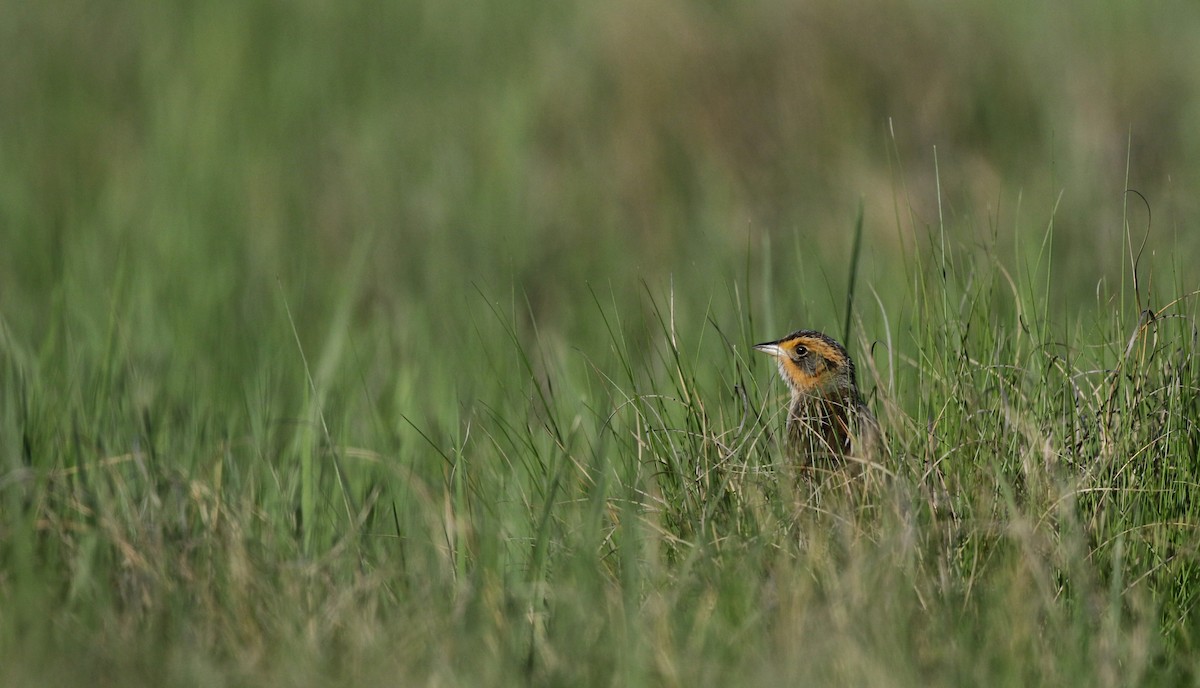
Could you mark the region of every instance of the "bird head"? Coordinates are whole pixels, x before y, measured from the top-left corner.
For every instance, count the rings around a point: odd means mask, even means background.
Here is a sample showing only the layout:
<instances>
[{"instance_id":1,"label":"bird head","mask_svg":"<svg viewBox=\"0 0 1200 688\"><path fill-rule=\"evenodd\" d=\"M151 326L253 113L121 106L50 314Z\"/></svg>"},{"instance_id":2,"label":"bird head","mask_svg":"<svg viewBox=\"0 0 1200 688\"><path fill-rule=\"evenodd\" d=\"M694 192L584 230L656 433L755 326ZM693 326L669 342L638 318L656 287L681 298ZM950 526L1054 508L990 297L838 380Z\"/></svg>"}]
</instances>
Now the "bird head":
<instances>
[{"instance_id":1,"label":"bird head","mask_svg":"<svg viewBox=\"0 0 1200 688\"><path fill-rule=\"evenodd\" d=\"M845 348L839 343L821 332L810 330L800 330L778 340L755 345L753 349L776 357L780 373L795 395L809 395L831 397L838 397L857 393L854 365Z\"/></svg>"}]
</instances>

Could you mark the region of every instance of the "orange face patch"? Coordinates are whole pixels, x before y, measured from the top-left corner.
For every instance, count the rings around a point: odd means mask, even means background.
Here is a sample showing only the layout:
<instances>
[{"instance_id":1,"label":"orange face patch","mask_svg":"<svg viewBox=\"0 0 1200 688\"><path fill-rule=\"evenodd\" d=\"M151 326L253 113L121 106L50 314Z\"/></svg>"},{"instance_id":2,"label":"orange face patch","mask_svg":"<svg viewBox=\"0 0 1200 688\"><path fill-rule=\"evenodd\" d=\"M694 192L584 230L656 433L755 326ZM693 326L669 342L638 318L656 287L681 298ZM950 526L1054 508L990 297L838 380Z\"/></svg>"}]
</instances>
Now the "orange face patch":
<instances>
[{"instance_id":1,"label":"orange face patch","mask_svg":"<svg viewBox=\"0 0 1200 688\"><path fill-rule=\"evenodd\" d=\"M820 383L823 377L828 374L824 361L815 362L812 372L789 358L780 358L780 366L786 378L799 390L806 391L820 387Z\"/></svg>"},{"instance_id":2,"label":"orange face patch","mask_svg":"<svg viewBox=\"0 0 1200 688\"><path fill-rule=\"evenodd\" d=\"M807 336L780 341L779 346L787 353L779 357L780 370L796 391L805 392L833 391L838 385L837 369L843 364L845 356L837 349L821 339ZM808 352L802 356L796 356L797 350L801 345Z\"/></svg>"}]
</instances>

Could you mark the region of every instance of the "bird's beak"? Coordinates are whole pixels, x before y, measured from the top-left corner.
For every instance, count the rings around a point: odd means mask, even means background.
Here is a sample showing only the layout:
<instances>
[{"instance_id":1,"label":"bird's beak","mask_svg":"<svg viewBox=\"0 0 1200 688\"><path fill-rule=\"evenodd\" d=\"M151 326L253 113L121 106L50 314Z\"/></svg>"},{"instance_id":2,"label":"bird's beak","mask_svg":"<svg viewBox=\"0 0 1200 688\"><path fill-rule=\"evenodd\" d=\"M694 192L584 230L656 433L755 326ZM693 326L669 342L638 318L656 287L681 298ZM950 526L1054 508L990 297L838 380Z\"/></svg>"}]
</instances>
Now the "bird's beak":
<instances>
[{"instance_id":1,"label":"bird's beak","mask_svg":"<svg viewBox=\"0 0 1200 688\"><path fill-rule=\"evenodd\" d=\"M773 356L780 357L785 355L784 349L774 342L758 344L753 347L756 350Z\"/></svg>"}]
</instances>

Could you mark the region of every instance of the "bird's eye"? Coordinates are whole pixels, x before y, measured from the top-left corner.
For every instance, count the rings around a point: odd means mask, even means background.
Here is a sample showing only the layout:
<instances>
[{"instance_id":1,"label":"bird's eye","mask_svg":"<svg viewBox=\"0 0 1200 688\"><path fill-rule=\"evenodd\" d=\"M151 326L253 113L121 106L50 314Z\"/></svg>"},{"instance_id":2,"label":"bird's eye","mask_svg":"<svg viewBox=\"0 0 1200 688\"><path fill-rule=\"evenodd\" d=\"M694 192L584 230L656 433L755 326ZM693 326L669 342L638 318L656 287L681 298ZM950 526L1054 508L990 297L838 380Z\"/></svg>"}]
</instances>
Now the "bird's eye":
<instances>
[{"instance_id":1,"label":"bird's eye","mask_svg":"<svg viewBox=\"0 0 1200 688\"><path fill-rule=\"evenodd\" d=\"M803 345L796 345L794 352L794 357L798 359L803 358L807 356L809 352L807 348Z\"/></svg>"}]
</instances>

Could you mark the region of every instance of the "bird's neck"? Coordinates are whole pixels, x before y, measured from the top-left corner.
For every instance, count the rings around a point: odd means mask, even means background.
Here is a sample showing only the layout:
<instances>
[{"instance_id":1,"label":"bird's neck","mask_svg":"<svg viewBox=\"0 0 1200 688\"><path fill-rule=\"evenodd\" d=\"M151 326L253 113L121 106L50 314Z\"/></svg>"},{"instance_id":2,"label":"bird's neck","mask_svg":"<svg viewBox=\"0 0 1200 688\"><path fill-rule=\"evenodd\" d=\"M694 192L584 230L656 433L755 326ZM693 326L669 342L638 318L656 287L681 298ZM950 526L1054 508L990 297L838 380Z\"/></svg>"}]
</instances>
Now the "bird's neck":
<instances>
[{"instance_id":1,"label":"bird's neck","mask_svg":"<svg viewBox=\"0 0 1200 688\"><path fill-rule=\"evenodd\" d=\"M860 398L856 389L851 386L838 386L828 388L792 389L792 407L807 406L843 407L851 409L857 406Z\"/></svg>"}]
</instances>

